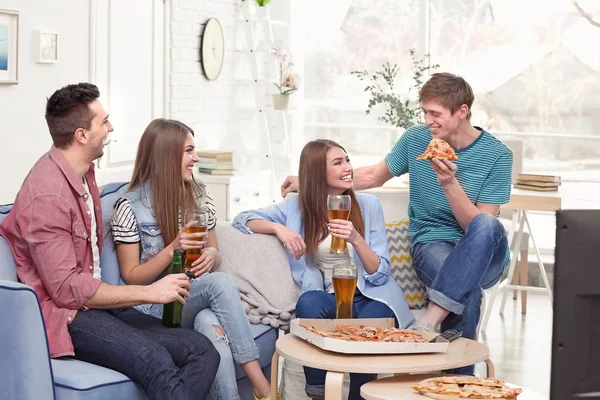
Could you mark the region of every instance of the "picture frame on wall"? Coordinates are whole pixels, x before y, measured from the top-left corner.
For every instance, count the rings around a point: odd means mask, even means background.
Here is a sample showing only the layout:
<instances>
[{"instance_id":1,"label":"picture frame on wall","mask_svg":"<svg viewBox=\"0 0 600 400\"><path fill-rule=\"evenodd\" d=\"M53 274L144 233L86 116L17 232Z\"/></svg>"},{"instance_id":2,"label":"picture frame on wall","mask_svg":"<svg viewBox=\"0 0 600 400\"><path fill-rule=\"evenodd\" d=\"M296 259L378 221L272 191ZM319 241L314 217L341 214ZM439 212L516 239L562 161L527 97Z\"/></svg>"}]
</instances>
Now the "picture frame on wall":
<instances>
[{"instance_id":1,"label":"picture frame on wall","mask_svg":"<svg viewBox=\"0 0 600 400\"><path fill-rule=\"evenodd\" d=\"M59 48L58 49L59 44L58 39L59 35L55 32L40 30L36 31L36 63L54 63L58 62Z\"/></svg>"},{"instance_id":2,"label":"picture frame on wall","mask_svg":"<svg viewBox=\"0 0 600 400\"><path fill-rule=\"evenodd\" d=\"M18 84L18 54L19 32L19 11L0 9L0 84Z\"/></svg>"}]
</instances>

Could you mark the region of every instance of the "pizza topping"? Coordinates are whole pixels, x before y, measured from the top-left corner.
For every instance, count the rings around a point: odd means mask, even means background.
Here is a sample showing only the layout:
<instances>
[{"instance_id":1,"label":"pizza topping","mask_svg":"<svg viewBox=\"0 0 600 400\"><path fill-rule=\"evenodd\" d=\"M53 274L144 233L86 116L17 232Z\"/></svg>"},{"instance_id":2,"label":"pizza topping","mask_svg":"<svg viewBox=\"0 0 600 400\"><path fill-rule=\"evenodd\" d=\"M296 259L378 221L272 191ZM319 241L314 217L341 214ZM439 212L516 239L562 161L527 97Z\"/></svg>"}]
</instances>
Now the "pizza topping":
<instances>
[{"instance_id":1,"label":"pizza topping","mask_svg":"<svg viewBox=\"0 0 600 400\"><path fill-rule=\"evenodd\" d=\"M456 161L458 158L453 148L447 143L441 139L437 138L433 138L430 142L423 154L417 157L417 160L430 160L434 158L439 159L444 159Z\"/></svg>"}]
</instances>

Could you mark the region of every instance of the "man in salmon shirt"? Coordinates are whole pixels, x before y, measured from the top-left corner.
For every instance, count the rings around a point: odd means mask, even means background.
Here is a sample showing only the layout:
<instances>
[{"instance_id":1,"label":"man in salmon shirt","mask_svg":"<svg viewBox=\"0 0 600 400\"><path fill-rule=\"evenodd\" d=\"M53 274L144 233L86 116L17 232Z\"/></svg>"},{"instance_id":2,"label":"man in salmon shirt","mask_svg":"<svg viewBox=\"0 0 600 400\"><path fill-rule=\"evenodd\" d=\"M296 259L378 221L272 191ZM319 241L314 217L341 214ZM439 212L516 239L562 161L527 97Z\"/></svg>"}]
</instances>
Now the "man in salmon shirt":
<instances>
[{"instance_id":1,"label":"man in salmon shirt","mask_svg":"<svg viewBox=\"0 0 600 400\"><path fill-rule=\"evenodd\" d=\"M70 356L122 372L141 385L150 399L204 399L213 382L219 363L219 355L207 338L190 329L164 327L160 320L139 312L130 306L147 303L165 304L176 300L183 303L189 296L190 283L184 274L170 275L148 286L112 286L101 281L99 263L103 232L99 193L95 180L93 161L101 157L107 136L113 129L106 112L98 99L100 94L96 85L80 83L58 89L47 101L46 119L53 142L51 149L39 159L26 178L8 215L0 226L0 233L10 244L15 259L19 280L34 289L39 298L45 322L52 357Z\"/></svg>"}]
</instances>

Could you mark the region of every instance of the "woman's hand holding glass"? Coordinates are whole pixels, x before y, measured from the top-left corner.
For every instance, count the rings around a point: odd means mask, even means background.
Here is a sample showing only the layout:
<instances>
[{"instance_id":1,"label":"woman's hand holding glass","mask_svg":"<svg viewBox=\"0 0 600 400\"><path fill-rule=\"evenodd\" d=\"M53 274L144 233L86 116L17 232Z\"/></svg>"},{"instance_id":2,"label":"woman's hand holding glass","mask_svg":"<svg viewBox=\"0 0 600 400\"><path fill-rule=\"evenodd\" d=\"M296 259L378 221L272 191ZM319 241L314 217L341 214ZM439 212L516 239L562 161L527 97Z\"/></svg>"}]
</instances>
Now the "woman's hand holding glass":
<instances>
[{"instance_id":1,"label":"woman's hand holding glass","mask_svg":"<svg viewBox=\"0 0 600 400\"><path fill-rule=\"evenodd\" d=\"M213 247L207 247L202 250L202 253L199 258L192 263L192 268L190 269L196 278L206 273L211 272L215 265L217 258L218 254L218 250Z\"/></svg>"},{"instance_id":2,"label":"woman's hand holding glass","mask_svg":"<svg viewBox=\"0 0 600 400\"><path fill-rule=\"evenodd\" d=\"M357 239L361 237L359 233L355 229L351 221L337 219L329 220L329 229L332 236L345 240L355 246Z\"/></svg>"},{"instance_id":3,"label":"woman's hand holding glass","mask_svg":"<svg viewBox=\"0 0 600 400\"><path fill-rule=\"evenodd\" d=\"M287 249L294 258L298 260L302 257L306 250L306 245L301 235L297 233L282 225L278 225L275 229L275 234L280 241Z\"/></svg>"},{"instance_id":4,"label":"woman's hand holding glass","mask_svg":"<svg viewBox=\"0 0 600 400\"><path fill-rule=\"evenodd\" d=\"M190 220L187 224L180 229L177 236L170 245L173 251L174 250L201 249L205 246L207 233L206 232L188 233L187 234L187 230L191 227L197 224L198 221Z\"/></svg>"}]
</instances>

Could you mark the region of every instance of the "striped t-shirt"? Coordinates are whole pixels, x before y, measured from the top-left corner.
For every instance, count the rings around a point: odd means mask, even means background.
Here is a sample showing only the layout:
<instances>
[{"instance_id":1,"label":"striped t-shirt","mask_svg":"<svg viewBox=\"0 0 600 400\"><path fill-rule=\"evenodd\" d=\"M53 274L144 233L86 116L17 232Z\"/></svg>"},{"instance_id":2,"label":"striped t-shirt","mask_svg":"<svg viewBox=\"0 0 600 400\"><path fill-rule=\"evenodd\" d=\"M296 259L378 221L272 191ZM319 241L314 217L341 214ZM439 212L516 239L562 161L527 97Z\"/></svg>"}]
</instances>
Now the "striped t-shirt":
<instances>
[{"instance_id":1,"label":"striped t-shirt","mask_svg":"<svg viewBox=\"0 0 600 400\"><path fill-rule=\"evenodd\" d=\"M130 201L124 197L120 197L116 202L114 208L115 208L111 222L112 231L114 242L118 244L121 243L129 244L140 243L140 238L138 228L137 220L132 210ZM208 222L207 224L208 230L212 230L216 225L216 207L214 202L207 187L206 186L204 205L202 209L207 210L208 216ZM182 227L181 213L179 213L179 226Z\"/></svg>"},{"instance_id":2,"label":"striped t-shirt","mask_svg":"<svg viewBox=\"0 0 600 400\"><path fill-rule=\"evenodd\" d=\"M464 232L453 213L441 185L437 181L437 177L429 162L415 158L424 152L432 138L429 126L417 125L408 129L398 141L385 159L389 171L394 177L410 172L410 195L408 213L410 221L409 236L412 244L436 241L446 241L455 242L462 238ZM500 205L508 203L510 198L513 155L510 149L487 131L476 128L482 132L475 141L467 147L455 151L458 156L456 178L473 204L481 204Z\"/></svg>"}]
</instances>

